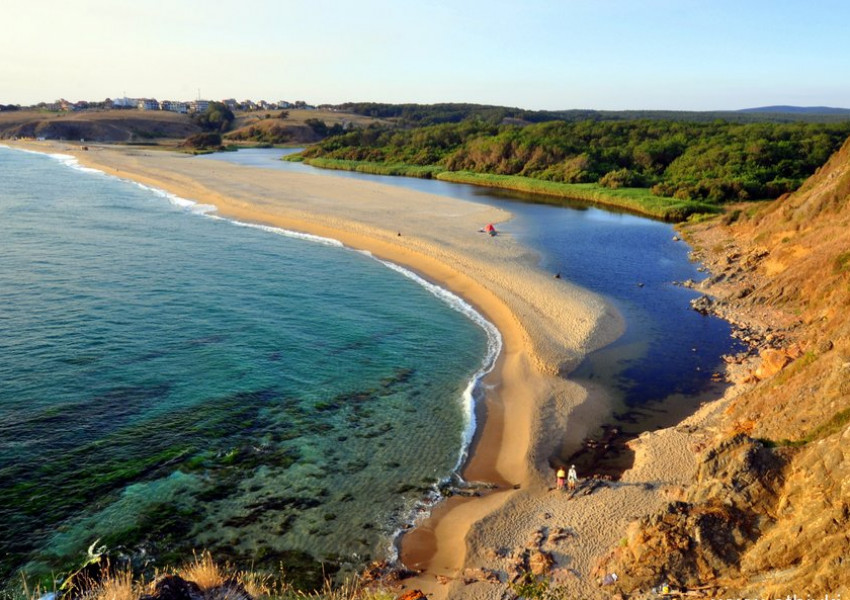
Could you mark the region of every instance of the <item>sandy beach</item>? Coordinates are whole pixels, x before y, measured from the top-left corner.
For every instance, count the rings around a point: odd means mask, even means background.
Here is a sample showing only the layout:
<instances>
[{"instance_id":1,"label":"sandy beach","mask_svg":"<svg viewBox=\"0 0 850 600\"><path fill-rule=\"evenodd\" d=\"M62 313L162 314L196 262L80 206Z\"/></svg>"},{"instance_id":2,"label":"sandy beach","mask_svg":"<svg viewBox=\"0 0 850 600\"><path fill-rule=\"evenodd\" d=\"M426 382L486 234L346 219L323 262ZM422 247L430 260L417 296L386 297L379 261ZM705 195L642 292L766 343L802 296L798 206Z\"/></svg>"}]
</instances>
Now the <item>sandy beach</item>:
<instances>
[{"instance_id":1,"label":"sandy beach","mask_svg":"<svg viewBox=\"0 0 850 600\"><path fill-rule=\"evenodd\" d=\"M399 556L408 568L423 570L419 576L404 581L405 587L421 589L431 598L501 598L506 584L483 581L470 574L483 569L506 573L516 549L535 547L553 555L552 580L574 593L592 598L601 592L591 572L598 557L625 537L628 523L674 497L694 474L693 440L680 427L646 434L633 443L636 464L621 480L572 499L555 489L550 459L565 447L575 447L610 415L611 405L603 392L571 382L567 376L586 354L615 340L624 329L622 318L602 298L538 268L538 256L508 235L489 236L478 232L486 223L504 223L512 217L508 212L474 203L344 178L249 168L168 152L126 147L90 146L87 151L68 144L44 142L23 145L30 150L74 155L84 165L201 203L214 205L220 216L323 236L408 268L465 299L497 327L504 340L496 368L485 381L486 397L478 412L482 416L463 475L467 481L495 483L494 491L475 498L451 498L438 505L431 516L403 537Z\"/></svg>"}]
</instances>

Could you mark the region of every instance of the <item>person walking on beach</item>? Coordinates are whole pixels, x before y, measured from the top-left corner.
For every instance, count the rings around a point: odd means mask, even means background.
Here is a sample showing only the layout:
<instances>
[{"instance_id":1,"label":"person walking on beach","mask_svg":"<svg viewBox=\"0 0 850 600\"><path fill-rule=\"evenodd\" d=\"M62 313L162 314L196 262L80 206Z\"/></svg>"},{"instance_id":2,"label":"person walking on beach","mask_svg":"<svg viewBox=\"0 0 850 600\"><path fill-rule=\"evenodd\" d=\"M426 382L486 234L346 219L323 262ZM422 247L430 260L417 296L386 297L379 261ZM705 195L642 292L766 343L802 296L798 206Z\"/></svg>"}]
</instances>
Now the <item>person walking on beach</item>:
<instances>
[{"instance_id":1,"label":"person walking on beach","mask_svg":"<svg viewBox=\"0 0 850 600\"><path fill-rule=\"evenodd\" d=\"M558 468L556 475L557 489L559 490L563 490L565 486L565 482L566 474L563 466Z\"/></svg>"},{"instance_id":2,"label":"person walking on beach","mask_svg":"<svg viewBox=\"0 0 850 600\"><path fill-rule=\"evenodd\" d=\"M568 489L572 491L576 489L576 485L578 480L575 465L571 465L568 474L567 478L568 482Z\"/></svg>"}]
</instances>

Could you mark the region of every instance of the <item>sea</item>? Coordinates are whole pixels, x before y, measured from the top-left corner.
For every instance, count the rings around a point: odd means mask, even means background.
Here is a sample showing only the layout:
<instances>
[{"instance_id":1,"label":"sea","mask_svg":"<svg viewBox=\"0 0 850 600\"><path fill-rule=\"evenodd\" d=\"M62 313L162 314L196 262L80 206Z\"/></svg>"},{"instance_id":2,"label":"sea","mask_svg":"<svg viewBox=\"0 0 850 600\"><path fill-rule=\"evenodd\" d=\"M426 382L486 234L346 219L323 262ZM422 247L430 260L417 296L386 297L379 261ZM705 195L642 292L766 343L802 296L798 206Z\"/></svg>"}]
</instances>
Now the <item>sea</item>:
<instances>
[{"instance_id":1,"label":"sea","mask_svg":"<svg viewBox=\"0 0 850 600\"><path fill-rule=\"evenodd\" d=\"M394 555L393 537L421 513L460 464L472 434L477 383L492 366L501 344L498 332L465 302L409 272L329 240L221 219L207 206L84 168L69 156L36 154L0 147L0 548L0 579L18 580L19 570L36 579L84 561L88 549L107 548L113 556L129 557L149 569L190 558L193 550L208 550L219 560L261 568L303 564L319 559L354 565Z\"/></svg>"},{"instance_id":2,"label":"sea","mask_svg":"<svg viewBox=\"0 0 850 600\"><path fill-rule=\"evenodd\" d=\"M449 480L456 479L475 430L475 404L483 394L481 382L502 346L498 331L464 301L406 271L330 240L222 219L208 206L83 168L70 157L41 155L0 147L0 446L0 578L10 581L21 571L42 578L83 560L88 548L104 548L147 569L182 561L200 549L238 565L327 575L327 569L356 568L373 559L393 558L398 534L427 512ZM627 329L617 342L592 354L570 377L605 387L618 404L622 423L640 430L669 409L707 389L724 353L736 350L727 323L689 309L695 293L675 282L704 277L669 224L621 212L436 181L325 171L280 160L281 150L256 149L195 158L330 176L366 179L504 208L515 217L497 228L539 252L539 267L605 296L625 317ZM569 460L573 447L552 460Z\"/></svg>"}]
</instances>

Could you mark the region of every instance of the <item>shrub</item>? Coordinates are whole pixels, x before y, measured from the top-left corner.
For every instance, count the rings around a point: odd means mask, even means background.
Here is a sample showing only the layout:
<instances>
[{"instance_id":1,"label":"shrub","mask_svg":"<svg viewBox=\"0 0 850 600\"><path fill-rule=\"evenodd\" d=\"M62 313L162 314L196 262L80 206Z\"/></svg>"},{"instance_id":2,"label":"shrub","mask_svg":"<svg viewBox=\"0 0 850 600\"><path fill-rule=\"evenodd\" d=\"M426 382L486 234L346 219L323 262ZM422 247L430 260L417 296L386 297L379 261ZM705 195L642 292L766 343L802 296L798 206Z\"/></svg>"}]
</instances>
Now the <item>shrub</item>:
<instances>
[{"instance_id":1,"label":"shrub","mask_svg":"<svg viewBox=\"0 0 850 600\"><path fill-rule=\"evenodd\" d=\"M222 136L218 133L199 133L191 136L184 141L182 146L193 150L200 151L218 150L222 148Z\"/></svg>"}]
</instances>

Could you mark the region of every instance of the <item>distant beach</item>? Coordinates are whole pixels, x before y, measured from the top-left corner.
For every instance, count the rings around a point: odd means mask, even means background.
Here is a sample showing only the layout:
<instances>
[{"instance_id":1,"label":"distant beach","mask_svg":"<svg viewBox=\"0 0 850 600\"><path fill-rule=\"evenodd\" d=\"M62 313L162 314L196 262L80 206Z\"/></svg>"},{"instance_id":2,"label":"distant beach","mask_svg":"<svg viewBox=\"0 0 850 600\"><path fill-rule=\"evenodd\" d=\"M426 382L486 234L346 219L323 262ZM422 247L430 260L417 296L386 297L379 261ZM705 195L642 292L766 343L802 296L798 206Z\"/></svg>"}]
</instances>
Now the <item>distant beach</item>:
<instances>
[{"instance_id":1,"label":"distant beach","mask_svg":"<svg viewBox=\"0 0 850 600\"><path fill-rule=\"evenodd\" d=\"M425 570L408 584L441 598L465 595L462 574L468 568L494 564L493 547L522 547L539 527L567 527L575 532L580 546L570 549L572 565L560 578L568 588L587 591L593 559L621 538L629 518L663 502L663 489L686 481L694 466L685 441L673 433L648 434L640 439L636 467L625 475L622 485L604 488L578 501L552 491L550 458L567 443L576 446L608 416L611 407L603 391L563 379L590 352L614 341L623 331L624 323L615 309L598 296L537 268L537 255L507 235L488 236L477 232L487 223L501 224L512 218L508 212L483 205L364 182L239 167L215 161L198 161L187 155L128 147L90 146L88 150L62 143L27 143L26 147L35 151L75 155L81 164L215 207L222 216L326 237L408 268L467 300L500 329L504 346L496 368L485 380L486 397L480 412L483 417L463 473L465 480L495 483L495 490L476 498L449 498L402 540L401 558L408 567ZM662 488L629 484L651 478L664 483ZM664 469L646 458L659 453L664 448Z\"/></svg>"}]
</instances>

